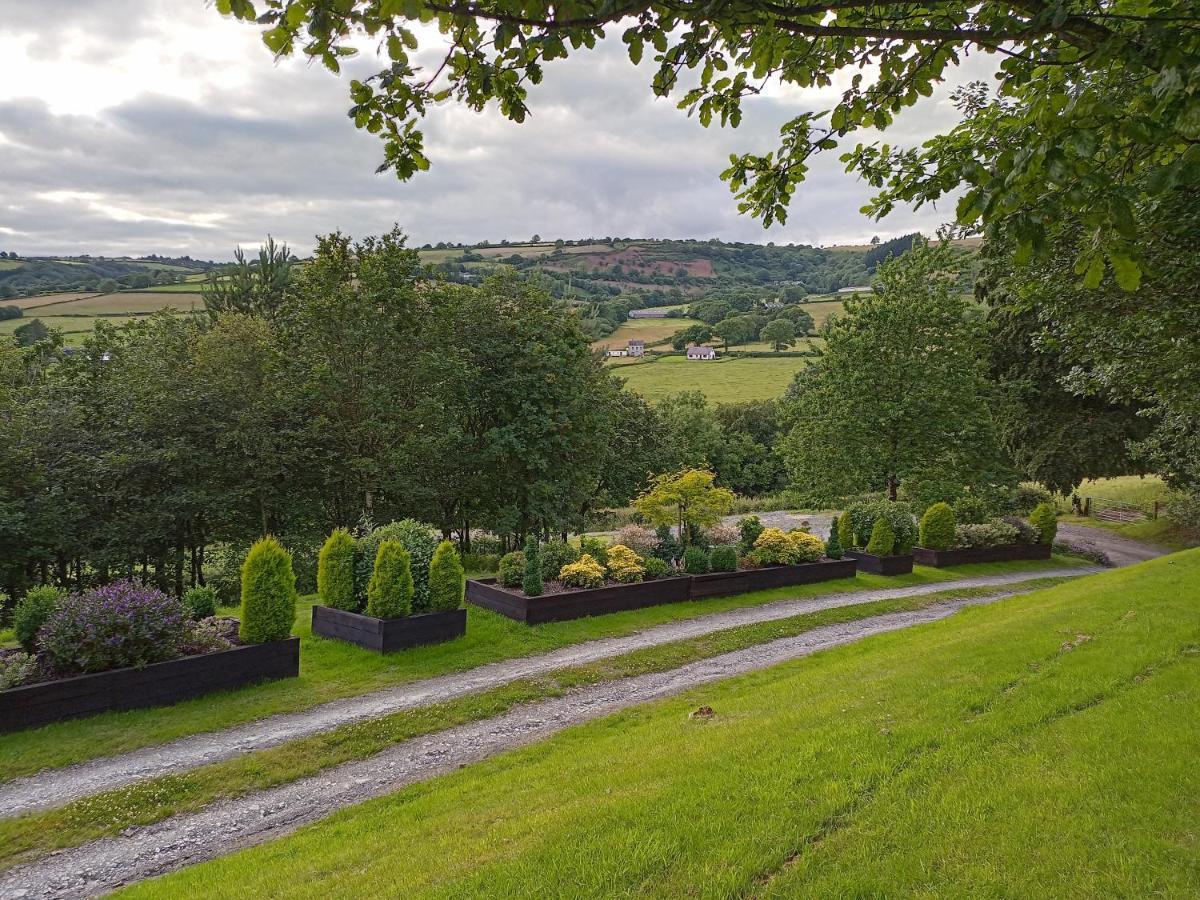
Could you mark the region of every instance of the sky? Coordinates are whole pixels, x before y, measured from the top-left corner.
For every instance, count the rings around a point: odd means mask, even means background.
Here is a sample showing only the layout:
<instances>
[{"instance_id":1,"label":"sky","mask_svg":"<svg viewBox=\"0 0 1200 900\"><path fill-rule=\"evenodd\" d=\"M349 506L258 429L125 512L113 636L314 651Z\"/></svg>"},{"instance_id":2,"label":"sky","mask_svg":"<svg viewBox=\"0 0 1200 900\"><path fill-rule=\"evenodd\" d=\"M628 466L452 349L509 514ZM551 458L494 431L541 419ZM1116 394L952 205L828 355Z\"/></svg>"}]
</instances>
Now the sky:
<instances>
[{"instance_id":1,"label":"sky","mask_svg":"<svg viewBox=\"0 0 1200 900\"><path fill-rule=\"evenodd\" d=\"M952 217L952 206L896 211L878 223L859 213L872 192L829 153L818 159L792 202L787 225L767 228L736 210L736 200L719 177L732 152L760 152L774 148L780 125L801 110L829 108L841 86L823 92L781 88L749 101L739 129L705 128L650 91L651 65L633 67L618 39L547 67L545 81L530 92L531 117L522 125L510 123L493 107L478 113L450 103L432 109L423 126L432 169L408 182L374 172L384 153L378 138L357 130L347 117L349 80L377 71L376 47L367 41L339 78L302 60L275 61L253 26L223 18L203 0L0 0L0 248L26 254L188 255L227 260L237 246L255 248L270 234L306 255L318 234L339 230L355 236L382 233L398 222L413 243L597 236L688 238L827 245L934 229ZM915 144L955 123L948 85L902 116L885 136L893 144ZM971 59L954 84L986 74L986 61Z\"/></svg>"}]
</instances>

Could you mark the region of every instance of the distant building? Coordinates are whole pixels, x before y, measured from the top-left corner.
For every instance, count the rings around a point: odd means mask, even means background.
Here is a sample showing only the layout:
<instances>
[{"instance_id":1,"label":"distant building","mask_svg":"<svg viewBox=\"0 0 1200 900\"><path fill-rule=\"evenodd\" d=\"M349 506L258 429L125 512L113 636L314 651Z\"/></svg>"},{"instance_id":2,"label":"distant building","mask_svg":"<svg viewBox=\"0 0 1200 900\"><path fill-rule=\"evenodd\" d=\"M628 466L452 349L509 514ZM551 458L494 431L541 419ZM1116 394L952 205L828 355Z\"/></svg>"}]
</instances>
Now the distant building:
<instances>
[{"instance_id":1,"label":"distant building","mask_svg":"<svg viewBox=\"0 0 1200 900\"><path fill-rule=\"evenodd\" d=\"M645 353L645 346L643 340L629 340L627 347L627 355L633 357L642 357Z\"/></svg>"},{"instance_id":2,"label":"distant building","mask_svg":"<svg viewBox=\"0 0 1200 900\"><path fill-rule=\"evenodd\" d=\"M616 349L609 349L605 352L608 357L624 357L629 355L626 348L618 348Z\"/></svg>"},{"instance_id":3,"label":"distant building","mask_svg":"<svg viewBox=\"0 0 1200 900\"><path fill-rule=\"evenodd\" d=\"M702 345L700 346L692 346L687 348L687 359L692 360L712 360L716 359L716 351L710 346Z\"/></svg>"}]
</instances>

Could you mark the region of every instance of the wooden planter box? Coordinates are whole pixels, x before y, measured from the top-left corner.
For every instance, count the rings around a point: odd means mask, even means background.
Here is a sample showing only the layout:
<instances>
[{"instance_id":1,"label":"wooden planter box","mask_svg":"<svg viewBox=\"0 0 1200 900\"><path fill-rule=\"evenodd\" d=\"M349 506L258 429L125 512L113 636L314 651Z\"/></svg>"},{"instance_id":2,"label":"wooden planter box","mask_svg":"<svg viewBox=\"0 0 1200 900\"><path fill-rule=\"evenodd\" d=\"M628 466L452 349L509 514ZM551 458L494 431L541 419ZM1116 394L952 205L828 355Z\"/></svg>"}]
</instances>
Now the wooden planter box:
<instances>
[{"instance_id":1,"label":"wooden planter box","mask_svg":"<svg viewBox=\"0 0 1200 900\"><path fill-rule=\"evenodd\" d=\"M610 585L593 589L568 590L536 597L528 597L505 588L497 583L496 579L468 580L466 601L528 624L567 620L689 600L692 576L681 576L630 584Z\"/></svg>"},{"instance_id":2,"label":"wooden planter box","mask_svg":"<svg viewBox=\"0 0 1200 900\"><path fill-rule=\"evenodd\" d=\"M914 548L914 558L917 564L935 567L944 567L976 563L1050 559L1052 547L1047 544L1013 544L1003 546L941 550L935 550L919 547Z\"/></svg>"},{"instance_id":3,"label":"wooden planter box","mask_svg":"<svg viewBox=\"0 0 1200 900\"><path fill-rule=\"evenodd\" d=\"M914 555L879 556L856 550L845 550L845 556L856 560L858 569L868 573L887 576L912 573L914 561Z\"/></svg>"},{"instance_id":4,"label":"wooden planter box","mask_svg":"<svg viewBox=\"0 0 1200 900\"><path fill-rule=\"evenodd\" d=\"M387 619L315 605L312 610L312 633L325 637L350 642L377 652L386 653L421 645L444 642L464 635L466 631L466 608Z\"/></svg>"},{"instance_id":5,"label":"wooden planter box","mask_svg":"<svg viewBox=\"0 0 1200 900\"><path fill-rule=\"evenodd\" d=\"M825 559L816 562L791 565L776 565L755 569L691 576L692 585L691 599L699 599L824 581L855 576L856 562L851 559L833 560Z\"/></svg>"},{"instance_id":6,"label":"wooden planter box","mask_svg":"<svg viewBox=\"0 0 1200 900\"><path fill-rule=\"evenodd\" d=\"M0 733L8 732L113 710L125 710L171 704L213 692L241 687L262 681L299 676L299 638L290 638L282 641L239 646L227 650L152 664L141 668L125 668L18 687L0 691Z\"/></svg>"},{"instance_id":7,"label":"wooden planter box","mask_svg":"<svg viewBox=\"0 0 1200 900\"><path fill-rule=\"evenodd\" d=\"M466 597L469 602L528 624L565 620L641 608L656 605L816 582L854 576L857 566L852 558L786 566L770 566L759 569L691 576L687 575L624 585L608 585L597 589L571 590L530 598L501 586L494 579L468 580Z\"/></svg>"}]
</instances>

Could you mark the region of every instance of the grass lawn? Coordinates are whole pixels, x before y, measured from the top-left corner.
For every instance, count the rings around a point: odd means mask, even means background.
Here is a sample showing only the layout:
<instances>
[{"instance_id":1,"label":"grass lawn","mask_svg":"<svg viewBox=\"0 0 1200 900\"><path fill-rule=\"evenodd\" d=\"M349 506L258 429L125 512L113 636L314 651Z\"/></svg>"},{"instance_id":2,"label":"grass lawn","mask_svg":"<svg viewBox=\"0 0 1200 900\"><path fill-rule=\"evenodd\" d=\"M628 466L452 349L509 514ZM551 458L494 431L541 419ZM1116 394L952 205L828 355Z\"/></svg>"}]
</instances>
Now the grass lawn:
<instances>
[{"instance_id":1,"label":"grass lawn","mask_svg":"<svg viewBox=\"0 0 1200 900\"><path fill-rule=\"evenodd\" d=\"M312 637L310 626L311 597L301 604L294 633L302 637L301 676L204 697L167 707L110 713L0 736L0 780L171 740L180 736L227 727L276 713L292 711L395 684L476 667L491 661L529 655L599 637L628 634L656 624L793 597L806 597L871 588L943 582L966 576L1046 569L1073 562L1058 556L1050 562L993 564L937 570L918 566L910 576L889 577L865 575L818 584L658 606L645 609L531 627L475 607L468 607L468 634L454 641L383 656L345 643Z\"/></svg>"},{"instance_id":2,"label":"grass lawn","mask_svg":"<svg viewBox=\"0 0 1200 900\"><path fill-rule=\"evenodd\" d=\"M1200 767L1200 623L1194 601L1200 586L1199 549L1050 588L909 630L886 634L572 728L554 738L352 808L280 840L126 890L130 897L527 896L1196 896L1200 889ZM716 711L708 720L687 715L701 703Z\"/></svg>"},{"instance_id":3,"label":"grass lawn","mask_svg":"<svg viewBox=\"0 0 1200 900\"><path fill-rule=\"evenodd\" d=\"M1167 487L1159 476L1122 476L1118 477L1084 481L1076 491L1081 498L1094 497L1146 507L1151 506L1155 500L1162 501L1167 497Z\"/></svg>"},{"instance_id":4,"label":"grass lawn","mask_svg":"<svg viewBox=\"0 0 1200 900\"><path fill-rule=\"evenodd\" d=\"M630 339L640 339L649 344L670 337L680 330L696 324L701 324L698 320L687 318L641 318L639 319L630 319L623 323L611 334L594 342L592 346L617 348L625 346Z\"/></svg>"},{"instance_id":5,"label":"grass lawn","mask_svg":"<svg viewBox=\"0 0 1200 900\"><path fill-rule=\"evenodd\" d=\"M632 367L619 373L627 380L627 386L653 402L680 391L699 390L714 404L780 397L795 375L812 361L803 357L759 358L722 358L712 361L689 361L682 357L665 357L651 364Z\"/></svg>"}]
</instances>

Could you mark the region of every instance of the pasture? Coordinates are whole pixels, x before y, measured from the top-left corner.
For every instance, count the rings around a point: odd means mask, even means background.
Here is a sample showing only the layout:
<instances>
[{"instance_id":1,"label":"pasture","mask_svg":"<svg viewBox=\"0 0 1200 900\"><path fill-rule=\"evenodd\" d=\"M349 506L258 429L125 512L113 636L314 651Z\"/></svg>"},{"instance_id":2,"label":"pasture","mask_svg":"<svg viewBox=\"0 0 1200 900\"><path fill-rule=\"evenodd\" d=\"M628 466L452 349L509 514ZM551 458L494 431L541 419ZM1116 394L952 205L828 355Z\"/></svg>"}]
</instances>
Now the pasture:
<instances>
[{"instance_id":1,"label":"pasture","mask_svg":"<svg viewBox=\"0 0 1200 900\"><path fill-rule=\"evenodd\" d=\"M687 318L651 318L647 319L630 319L620 325L612 334L593 343L595 347L622 347L631 339L641 339L648 345L669 338L678 331L692 325L701 324L698 320Z\"/></svg>"},{"instance_id":2,"label":"pasture","mask_svg":"<svg viewBox=\"0 0 1200 900\"><path fill-rule=\"evenodd\" d=\"M630 389L655 402L670 394L695 390L701 391L712 404L776 398L782 395L796 373L808 365L811 360L802 357L756 358L722 358L712 361L690 361L681 356L668 356L653 362L623 368L620 373Z\"/></svg>"}]
</instances>

